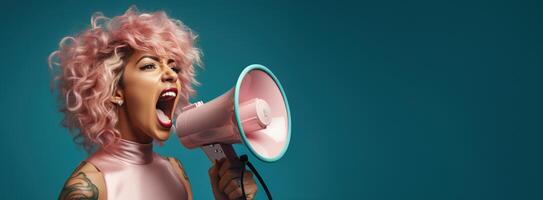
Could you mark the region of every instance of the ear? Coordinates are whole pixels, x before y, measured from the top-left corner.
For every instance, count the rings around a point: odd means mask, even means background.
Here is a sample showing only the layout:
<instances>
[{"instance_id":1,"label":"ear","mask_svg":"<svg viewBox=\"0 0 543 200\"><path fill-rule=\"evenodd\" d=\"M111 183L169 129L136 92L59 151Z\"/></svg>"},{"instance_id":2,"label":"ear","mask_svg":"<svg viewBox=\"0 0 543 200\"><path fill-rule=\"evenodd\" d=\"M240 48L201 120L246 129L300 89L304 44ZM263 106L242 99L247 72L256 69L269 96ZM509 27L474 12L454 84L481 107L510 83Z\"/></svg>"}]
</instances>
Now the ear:
<instances>
[{"instance_id":1,"label":"ear","mask_svg":"<svg viewBox=\"0 0 543 200\"><path fill-rule=\"evenodd\" d=\"M117 105L121 107L124 102L124 92L122 88L121 87L117 87L115 91L110 100L112 103Z\"/></svg>"}]
</instances>

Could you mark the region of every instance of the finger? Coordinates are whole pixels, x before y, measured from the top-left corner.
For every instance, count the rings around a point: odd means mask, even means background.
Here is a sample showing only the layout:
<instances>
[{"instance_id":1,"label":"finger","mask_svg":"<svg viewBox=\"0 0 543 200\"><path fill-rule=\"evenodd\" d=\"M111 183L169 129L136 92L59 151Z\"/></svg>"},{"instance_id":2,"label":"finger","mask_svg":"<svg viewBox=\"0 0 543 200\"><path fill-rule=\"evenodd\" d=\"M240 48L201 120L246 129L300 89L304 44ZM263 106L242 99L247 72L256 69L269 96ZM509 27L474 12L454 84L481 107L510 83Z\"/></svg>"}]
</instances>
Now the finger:
<instances>
[{"instance_id":1,"label":"finger","mask_svg":"<svg viewBox=\"0 0 543 200\"><path fill-rule=\"evenodd\" d=\"M244 183L245 188L244 188L246 195L247 199L253 199L255 196L258 188L255 182L251 179L251 182L247 184Z\"/></svg>"},{"instance_id":2,"label":"finger","mask_svg":"<svg viewBox=\"0 0 543 200\"><path fill-rule=\"evenodd\" d=\"M256 194L256 190L252 189L253 190L245 190L246 199L249 200L251 200L255 198Z\"/></svg>"},{"instance_id":3,"label":"finger","mask_svg":"<svg viewBox=\"0 0 543 200\"><path fill-rule=\"evenodd\" d=\"M241 175L241 171L235 170L228 170L224 175L220 176L219 185L220 190L223 191L229 183L230 181L234 179L238 179Z\"/></svg>"},{"instance_id":4,"label":"finger","mask_svg":"<svg viewBox=\"0 0 543 200\"><path fill-rule=\"evenodd\" d=\"M244 181L247 180L252 180L253 174L251 171L245 171L244 176Z\"/></svg>"},{"instance_id":5,"label":"finger","mask_svg":"<svg viewBox=\"0 0 543 200\"><path fill-rule=\"evenodd\" d=\"M240 172L234 172L234 177L233 177L229 179L221 179L221 181L219 183L219 189L220 187L222 192L223 190L225 194L228 194L234 188L230 188L228 191L227 187L229 186L230 181L237 180L238 182L241 174L235 174L238 173L242 173ZM248 184L246 183L254 183L253 177L253 173L249 172L251 171L246 171L243 175L243 184L246 185ZM239 186L240 184L238 184L238 188ZM241 183L241 181L239 182Z\"/></svg>"},{"instance_id":6,"label":"finger","mask_svg":"<svg viewBox=\"0 0 543 200\"><path fill-rule=\"evenodd\" d=\"M244 179L243 186L244 184L244 189L247 199L253 199L255 196L258 189L258 185L257 187L255 180L251 177L253 177L253 174L249 171L244 175Z\"/></svg>"},{"instance_id":7,"label":"finger","mask_svg":"<svg viewBox=\"0 0 543 200\"><path fill-rule=\"evenodd\" d=\"M220 176L219 185L219 189L222 191L226 188L230 181L234 179L239 179L241 175L241 170L236 170L232 169L228 171L224 174L225 175ZM249 171L246 171L244 174L244 181L246 181L250 179L252 179L253 174Z\"/></svg>"},{"instance_id":8,"label":"finger","mask_svg":"<svg viewBox=\"0 0 543 200\"><path fill-rule=\"evenodd\" d=\"M212 185L217 185L220 178L219 175L218 170L219 172L219 168L221 164L221 163L215 160L214 160L211 168L209 168L208 173L210 177Z\"/></svg>"},{"instance_id":9,"label":"finger","mask_svg":"<svg viewBox=\"0 0 543 200\"><path fill-rule=\"evenodd\" d=\"M214 175L218 175L217 161L215 160L214 160L211 167L208 169L208 173L210 176Z\"/></svg>"},{"instance_id":10,"label":"finger","mask_svg":"<svg viewBox=\"0 0 543 200\"><path fill-rule=\"evenodd\" d=\"M249 200L253 200L255 198L255 194L246 194L246 199Z\"/></svg>"},{"instance_id":11,"label":"finger","mask_svg":"<svg viewBox=\"0 0 543 200\"><path fill-rule=\"evenodd\" d=\"M240 169L242 164L240 160L238 159L233 160L227 159L225 159L221 166L219 171L219 175L222 176L230 169Z\"/></svg>"},{"instance_id":12,"label":"finger","mask_svg":"<svg viewBox=\"0 0 543 200\"><path fill-rule=\"evenodd\" d=\"M247 199L252 199L256 193L256 185L254 182L251 184L247 184L247 186L244 182L245 188L245 192ZM228 193L228 198L232 200L241 198L243 195L242 190L241 192L241 187L238 187Z\"/></svg>"},{"instance_id":13,"label":"finger","mask_svg":"<svg viewBox=\"0 0 543 200\"><path fill-rule=\"evenodd\" d=\"M228 193L228 199L233 200L234 200L238 199L242 197L242 192L240 187L237 188L232 191L233 192Z\"/></svg>"},{"instance_id":14,"label":"finger","mask_svg":"<svg viewBox=\"0 0 543 200\"><path fill-rule=\"evenodd\" d=\"M236 189L236 188L241 187L241 180L238 178L231 180L224 190L224 193L227 194L231 192ZM244 177L245 177L243 182L244 188L247 193L248 190L246 189L256 185L250 174L245 174Z\"/></svg>"},{"instance_id":15,"label":"finger","mask_svg":"<svg viewBox=\"0 0 543 200\"><path fill-rule=\"evenodd\" d=\"M240 179L235 179L231 180L224 190L223 190L225 194L228 194L237 188L241 187L241 183Z\"/></svg>"}]
</instances>

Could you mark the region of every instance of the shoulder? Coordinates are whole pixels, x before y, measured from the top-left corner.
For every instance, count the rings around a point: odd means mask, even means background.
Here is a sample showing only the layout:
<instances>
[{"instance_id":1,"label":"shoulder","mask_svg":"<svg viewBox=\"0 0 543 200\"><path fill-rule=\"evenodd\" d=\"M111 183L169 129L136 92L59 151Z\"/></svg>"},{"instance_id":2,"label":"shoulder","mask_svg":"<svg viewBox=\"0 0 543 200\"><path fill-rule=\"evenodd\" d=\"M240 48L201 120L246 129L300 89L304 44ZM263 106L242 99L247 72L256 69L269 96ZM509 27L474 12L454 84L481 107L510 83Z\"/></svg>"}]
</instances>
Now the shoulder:
<instances>
[{"instance_id":1,"label":"shoulder","mask_svg":"<svg viewBox=\"0 0 543 200\"><path fill-rule=\"evenodd\" d=\"M193 196L191 186L189 179L181 162L177 159L173 157L164 157L165 159L169 161L175 171L178 175L186 190L188 195L188 199L191 200L193 199Z\"/></svg>"},{"instance_id":2,"label":"shoulder","mask_svg":"<svg viewBox=\"0 0 543 200\"><path fill-rule=\"evenodd\" d=\"M177 173L178 174L179 174L181 178L183 178L187 181L189 180L184 168L183 164L177 159L173 157L163 157L168 160L174 169Z\"/></svg>"},{"instance_id":3,"label":"shoulder","mask_svg":"<svg viewBox=\"0 0 543 200\"><path fill-rule=\"evenodd\" d=\"M106 191L105 182L102 174L96 167L91 164L87 162L83 161L73 172L65 183L61 192L59 196L59 200L83 199L96 200L106 199Z\"/></svg>"}]
</instances>

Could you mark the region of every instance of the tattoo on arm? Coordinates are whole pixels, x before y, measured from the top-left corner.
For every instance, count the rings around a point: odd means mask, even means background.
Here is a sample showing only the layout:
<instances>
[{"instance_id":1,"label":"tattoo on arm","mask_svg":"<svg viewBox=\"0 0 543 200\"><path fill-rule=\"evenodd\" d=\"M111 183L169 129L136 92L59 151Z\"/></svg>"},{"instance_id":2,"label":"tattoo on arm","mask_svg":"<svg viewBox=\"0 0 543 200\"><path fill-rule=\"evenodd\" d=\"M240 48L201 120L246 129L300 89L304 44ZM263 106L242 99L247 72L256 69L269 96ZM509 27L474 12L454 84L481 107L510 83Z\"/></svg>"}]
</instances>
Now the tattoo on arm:
<instances>
[{"instance_id":1,"label":"tattoo on arm","mask_svg":"<svg viewBox=\"0 0 543 200\"><path fill-rule=\"evenodd\" d=\"M59 200L97 200L99 195L98 188L88 178L84 172L80 172L68 180L62 191L60 195Z\"/></svg>"},{"instance_id":2,"label":"tattoo on arm","mask_svg":"<svg viewBox=\"0 0 543 200\"><path fill-rule=\"evenodd\" d=\"M85 163L87 162L84 161L80 162L80 163L72 173L71 176L72 176L87 164Z\"/></svg>"}]
</instances>

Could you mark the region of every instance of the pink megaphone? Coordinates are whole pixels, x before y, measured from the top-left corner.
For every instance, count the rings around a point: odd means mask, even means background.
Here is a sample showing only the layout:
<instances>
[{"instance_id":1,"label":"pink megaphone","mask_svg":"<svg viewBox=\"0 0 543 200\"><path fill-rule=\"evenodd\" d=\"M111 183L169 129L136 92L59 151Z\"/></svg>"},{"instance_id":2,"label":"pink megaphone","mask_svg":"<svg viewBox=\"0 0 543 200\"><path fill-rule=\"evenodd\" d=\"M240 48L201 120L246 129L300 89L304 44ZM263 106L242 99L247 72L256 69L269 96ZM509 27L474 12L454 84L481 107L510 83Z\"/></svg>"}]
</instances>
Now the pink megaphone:
<instances>
[{"instance_id":1,"label":"pink megaphone","mask_svg":"<svg viewBox=\"0 0 543 200\"><path fill-rule=\"evenodd\" d=\"M237 157L231 144L242 143L259 159L268 162L273 162L281 158L287 150L290 139L290 113L286 96L278 80L269 69L261 65L254 64L245 68L240 75L234 88L231 89L222 95L205 104L201 101L190 105L184 108L182 113L176 118L176 132L182 144L189 149L201 147L211 161L226 157L231 158Z\"/></svg>"}]
</instances>

